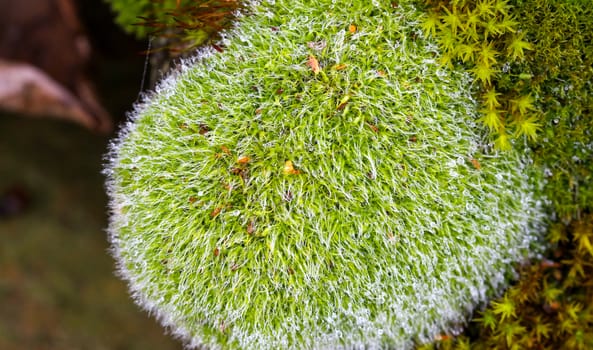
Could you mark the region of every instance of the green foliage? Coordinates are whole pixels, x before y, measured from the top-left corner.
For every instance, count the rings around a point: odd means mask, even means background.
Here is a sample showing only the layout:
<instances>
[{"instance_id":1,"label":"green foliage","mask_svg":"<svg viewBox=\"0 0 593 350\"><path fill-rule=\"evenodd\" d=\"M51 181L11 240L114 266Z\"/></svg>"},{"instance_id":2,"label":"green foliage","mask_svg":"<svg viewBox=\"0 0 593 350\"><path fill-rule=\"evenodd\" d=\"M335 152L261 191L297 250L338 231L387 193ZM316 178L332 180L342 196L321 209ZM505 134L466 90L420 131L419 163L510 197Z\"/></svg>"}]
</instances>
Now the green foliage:
<instances>
[{"instance_id":1,"label":"green foliage","mask_svg":"<svg viewBox=\"0 0 593 350\"><path fill-rule=\"evenodd\" d=\"M552 243L551 258L522 267L520 281L507 291L501 299L493 302L475 318L464 335L455 338L449 337L425 348L450 349L465 349L469 343L472 349L540 349L545 350L568 349L593 349L593 278L593 246L593 214L589 213L569 224L559 223L552 227L548 239Z\"/></svg>"},{"instance_id":2,"label":"green foliage","mask_svg":"<svg viewBox=\"0 0 593 350\"><path fill-rule=\"evenodd\" d=\"M535 0L514 1L512 7L507 7L507 15L519 20L508 35L491 39L494 47L507 57L497 65L501 69L487 79L475 76L482 83L476 94L483 102L481 121L496 137L495 145L499 148L511 149L510 138L525 137L534 153L534 162L545 170L544 192L551 203L551 217L559 222L550 228L547 239L553 247L544 261L523 268L519 282L477 316L463 335L457 338L449 337L431 347L446 349L465 348L468 341L474 349L593 349L593 286L592 231L593 223L593 66L593 1ZM426 16L436 27L429 35L440 35L438 17L448 14L431 1L433 8ZM466 6L472 6L474 14L485 2L461 1ZM459 36L478 40L483 36L460 32ZM459 58L457 68L472 61L464 56ZM469 15L464 28L476 28L475 20L470 20ZM461 2L450 1L442 5L450 7ZM466 68L474 69L480 62L474 57L474 65ZM515 142L515 147L523 147L522 143Z\"/></svg>"},{"instance_id":3,"label":"green foliage","mask_svg":"<svg viewBox=\"0 0 593 350\"><path fill-rule=\"evenodd\" d=\"M167 12L177 9L177 0L165 0L161 1L149 0L104 0L109 3L116 14L116 22L124 28L127 32L135 34L139 38L145 38L152 28L139 25L143 20L143 18L150 18L164 21L168 19ZM185 4L192 0L184 0Z\"/></svg>"},{"instance_id":4,"label":"green foliage","mask_svg":"<svg viewBox=\"0 0 593 350\"><path fill-rule=\"evenodd\" d=\"M429 9L422 26L426 35L431 35L437 38L443 51L441 63L449 65L456 62L468 68L473 74L479 84L478 93L484 95L481 121L489 130L497 149L508 150L512 148L511 140L524 136L532 142L536 141L542 122L539 113L532 113L532 106L522 105L518 109L515 102L529 102L530 92L521 86L501 83L508 70L508 64L518 64L525 60L525 55L533 49L533 45L525 40L525 34L519 30L520 26L513 11L513 7L504 0L486 0L474 1L470 0L448 1L424 0ZM492 95L497 97L493 104Z\"/></svg>"},{"instance_id":5,"label":"green foliage","mask_svg":"<svg viewBox=\"0 0 593 350\"><path fill-rule=\"evenodd\" d=\"M126 31L135 35L139 38L143 38L149 35L166 38L171 42L168 49L172 51L188 51L202 44L214 34L229 25L234 13L240 6L240 1L230 0L104 0L110 3L113 10L116 14L116 22L122 26Z\"/></svg>"},{"instance_id":6,"label":"green foliage","mask_svg":"<svg viewBox=\"0 0 593 350\"><path fill-rule=\"evenodd\" d=\"M155 94L142 104L113 147L107 171L112 212L110 234L122 274L129 282L137 301L194 346L202 344L216 348L302 349L315 348L408 348L459 328L470 310L499 292L514 275L510 261L522 261L536 245L541 213L528 167L515 151L491 153L475 123L477 107L467 87L472 80L468 73L440 67L435 42L421 37L420 12L408 1L339 1L272 0L257 2L224 39L224 52L203 51L202 56L186 63L182 71L163 82ZM467 58L479 57L483 66L492 67L504 50L484 42L474 54L466 50ZM513 321L519 310L504 308L492 317ZM517 337L523 325L506 327L505 340ZM507 25L493 22L488 36L497 35ZM507 7L485 7L479 11L503 13ZM529 109L527 102L517 98L517 109ZM461 31L452 9L450 25Z\"/></svg>"},{"instance_id":7,"label":"green foliage","mask_svg":"<svg viewBox=\"0 0 593 350\"><path fill-rule=\"evenodd\" d=\"M593 201L593 116L593 0L572 2L556 0L534 1L520 2L516 7L517 17L522 18L521 25L529 41L533 43L533 50L529 51L523 64L509 73L526 73L527 77L519 80L534 98L533 107L541 126L541 137L532 145L536 162L547 169L546 194L553 203L553 208L564 221L579 216L582 211L591 210Z\"/></svg>"},{"instance_id":8,"label":"green foliage","mask_svg":"<svg viewBox=\"0 0 593 350\"><path fill-rule=\"evenodd\" d=\"M593 10L593 1L524 0L511 3L500 0L469 0L447 1L425 0L428 8L422 25L426 34L436 37L442 50L442 62L448 65L455 63L458 68L470 70L478 83L476 97L482 101L480 121L489 131L496 147L500 149L523 148L524 143L516 141L523 138L535 152L535 162L546 169L546 194L553 203L552 209L563 219L569 219L590 206L593 201L593 137Z\"/></svg>"}]
</instances>

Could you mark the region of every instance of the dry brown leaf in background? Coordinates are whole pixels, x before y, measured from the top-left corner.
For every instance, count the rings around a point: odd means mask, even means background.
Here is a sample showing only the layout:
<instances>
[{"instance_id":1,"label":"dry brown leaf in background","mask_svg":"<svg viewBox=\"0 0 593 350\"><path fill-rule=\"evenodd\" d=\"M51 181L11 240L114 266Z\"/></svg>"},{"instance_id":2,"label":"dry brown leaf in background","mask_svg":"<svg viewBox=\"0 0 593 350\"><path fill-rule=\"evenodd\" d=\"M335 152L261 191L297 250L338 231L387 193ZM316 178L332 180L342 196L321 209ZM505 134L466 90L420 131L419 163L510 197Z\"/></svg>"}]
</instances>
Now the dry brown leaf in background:
<instances>
[{"instance_id":1,"label":"dry brown leaf in background","mask_svg":"<svg viewBox=\"0 0 593 350\"><path fill-rule=\"evenodd\" d=\"M0 108L25 115L48 116L63 118L77 122L93 130L104 133L111 131L112 127L111 118L102 106L89 79L85 73L90 56L90 44L84 33L72 0L0 0Z\"/></svg>"}]
</instances>

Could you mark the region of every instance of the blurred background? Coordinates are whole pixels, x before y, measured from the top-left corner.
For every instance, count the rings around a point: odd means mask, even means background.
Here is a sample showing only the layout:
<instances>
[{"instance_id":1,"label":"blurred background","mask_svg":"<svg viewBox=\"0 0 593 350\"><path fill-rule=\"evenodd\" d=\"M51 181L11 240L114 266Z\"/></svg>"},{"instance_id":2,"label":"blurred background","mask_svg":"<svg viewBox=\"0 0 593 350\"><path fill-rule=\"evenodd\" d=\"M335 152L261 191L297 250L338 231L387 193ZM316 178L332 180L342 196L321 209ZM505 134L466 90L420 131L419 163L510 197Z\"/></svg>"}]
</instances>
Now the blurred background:
<instances>
[{"instance_id":1,"label":"blurred background","mask_svg":"<svg viewBox=\"0 0 593 350\"><path fill-rule=\"evenodd\" d=\"M0 0L0 349L181 349L181 344L168 335L152 317L138 308L130 298L125 283L116 278L114 261L110 254L105 229L107 225L107 203L101 171L107 146L138 96L142 82L147 41L139 41L124 33L114 23L109 6L100 0L75 1L59 0Z\"/></svg>"}]
</instances>

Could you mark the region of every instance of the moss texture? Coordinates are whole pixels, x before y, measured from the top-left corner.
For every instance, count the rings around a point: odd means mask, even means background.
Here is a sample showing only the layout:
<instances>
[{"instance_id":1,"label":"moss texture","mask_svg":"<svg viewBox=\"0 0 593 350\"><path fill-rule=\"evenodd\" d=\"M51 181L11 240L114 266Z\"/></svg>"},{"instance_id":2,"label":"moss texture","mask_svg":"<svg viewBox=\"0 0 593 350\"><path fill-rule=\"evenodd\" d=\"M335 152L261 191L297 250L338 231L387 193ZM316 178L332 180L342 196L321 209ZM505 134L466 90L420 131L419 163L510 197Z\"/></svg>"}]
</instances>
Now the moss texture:
<instances>
[{"instance_id":1,"label":"moss texture","mask_svg":"<svg viewBox=\"0 0 593 350\"><path fill-rule=\"evenodd\" d=\"M520 281L486 309L477 315L464 335L455 339L449 336L437 344L438 348L471 349L521 349L525 348L548 349L591 349L593 344L591 296L593 292L591 284L592 249L593 157L593 1L524 0L511 2L497 1L449 1L438 3L429 1L428 13L436 20L433 35L438 36L451 30L444 18L455 9L460 21L466 21L468 14L481 6L503 6L515 24L511 35L521 34L526 49L519 60L506 56L502 62L501 69L493 75L491 84L482 84L481 92L487 97L489 88L496 87L497 110L502 111L498 123L512 125L514 119L521 116L512 111L513 96L531 96L527 109L533 114L539 129L525 144L515 134L515 148L532 148L535 163L544 169L544 191L551 204L550 219L557 222L549 229L547 240L552 248L546 253L547 259L533 262L523 268ZM491 40L488 44L498 48L500 58L508 41L502 36ZM457 69L473 69L461 56L456 63ZM501 21L505 16L492 17L494 22ZM423 26L430 28L430 19Z\"/></svg>"},{"instance_id":2,"label":"moss texture","mask_svg":"<svg viewBox=\"0 0 593 350\"><path fill-rule=\"evenodd\" d=\"M593 188L590 184L593 176L593 39L593 1L529 0L511 2L499 0L474 1L470 0L440 1L426 0L427 12L422 24L425 33L436 39L442 52L441 62L472 73L480 84L476 94L482 105L480 122L490 130L491 137L498 149L510 149L514 143L516 148L523 149L529 147L535 151L534 161L546 170L546 195L553 203L553 211L565 220L576 217L593 202Z\"/></svg>"},{"instance_id":3,"label":"moss texture","mask_svg":"<svg viewBox=\"0 0 593 350\"><path fill-rule=\"evenodd\" d=\"M470 74L440 66L438 44L423 37L420 11L409 1L322 1L315 3L277 0L249 3L249 15L240 17L237 28L224 35L222 54L204 49L194 61L186 61L179 74L168 79L140 106L112 148L107 171L112 213L111 238L123 277L128 280L136 300L191 345L207 344L213 348L407 348L449 332L457 332L473 308L499 292L513 275L512 262L524 260L535 247L542 216L534 185L539 178L517 152L495 153L482 140Z\"/></svg>"}]
</instances>

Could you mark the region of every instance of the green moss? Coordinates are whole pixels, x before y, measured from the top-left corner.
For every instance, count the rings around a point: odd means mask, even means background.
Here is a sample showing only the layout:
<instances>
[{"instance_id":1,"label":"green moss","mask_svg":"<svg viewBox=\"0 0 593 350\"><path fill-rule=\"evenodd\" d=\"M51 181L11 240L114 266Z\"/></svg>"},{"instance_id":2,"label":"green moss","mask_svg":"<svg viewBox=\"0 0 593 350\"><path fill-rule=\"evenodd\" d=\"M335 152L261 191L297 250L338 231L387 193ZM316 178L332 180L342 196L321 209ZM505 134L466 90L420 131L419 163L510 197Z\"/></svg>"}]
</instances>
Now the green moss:
<instances>
[{"instance_id":1,"label":"green moss","mask_svg":"<svg viewBox=\"0 0 593 350\"><path fill-rule=\"evenodd\" d=\"M520 60L507 59L505 69L492 78L493 89L488 90L482 87L485 110L481 120L494 134L508 120L497 118L501 114L489 115L490 110L509 110L509 114L533 111L537 115L531 120L537 123L537 138L527 138L528 143L514 141L517 148L529 147L533 152L535 163L544 170L544 192L551 203L551 220L558 222L549 229L548 240L553 248L547 254L547 260L533 262L524 268L519 283L508 290L502 299L496 300L477 317L463 336L440 342L437 347L446 349L466 348L469 343L472 349L508 349L527 348L550 349L588 349L593 347L593 309L589 306L593 291L591 280L593 261L591 256L593 235L592 227L593 179L593 45L593 1L534 0L515 1L508 12L517 20L516 31L529 46ZM436 9L425 17L425 27L447 14ZM512 306L514 313L505 318L504 310ZM432 35L438 36L440 32L435 29ZM464 65L462 56L458 61Z\"/></svg>"},{"instance_id":2,"label":"green moss","mask_svg":"<svg viewBox=\"0 0 593 350\"><path fill-rule=\"evenodd\" d=\"M527 54L534 49L532 43L526 40L525 33L520 30L521 25L514 13L515 8L503 0L481 1L466 0L456 1L447 1L425 0L428 10L422 25L425 33L436 38L443 52L441 60L442 64L466 68L472 73L476 80L478 99L482 101L480 121L489 129L491 138L498 149L507 150L511 148L514 139L527 138L532 142L536 140L542 123L538 109L533 104L533 96L518 83L520 79L518 74L507 76L509 65L518 65L525 60ZM502 84L510 78L514 84Z\"/></svg>"},{"instance_id":3,"label":"green moss","mask_svg":"<svg viewBox=\"0 0 593 350\"><path fill-rule=\"evenodd\" d=\"M466 333L456 338L449 338L433 345L422 347L426 349L467 349L468 344L472 349L593 349L593 306L590 301L593 296L593 282L590 277L593 273L593 214L587 214L581 219L568 224L557 224L551 228L548 238L553 245L550 258L522 267L520 282L508 290L500 300L494 301L474 319Z\"/></svg>"},{"instance_id":4,"label":"green moss","mask_svg":"<svg viewBox=\"0 0 593 350\"><path fill-rule=\"evenodd\" d=\"M149 18L161 20L163 21L167 19L167 12L175 10L177 6L177 0L166 0L159 2L151 0L104 0L109 3L116 14L116 22L120 25L128 32L135 35L139 38L144 38L153 29L139 24L144 21L143 18Z\"/></svg>"},{"instance_id":5,"label":"green moss","mask_svg":"<svg viewBox=\"0 0 593 350\"><path fill-rule=\"evenodd\" d=\"M177 52L181 51L185 52L194 49L205 42L214 34L229 25L234 13L240 6L240 2L231 0L119 0L104 0L109 3L116 14L116 22L129 33L133 34L138 38L144 38L149 35L166 39L169 45L167 49Z\"/></svg>"},{"instance_id":6,"label":"green moss","mask_svg":"<svg viewBox=\"0 0 593 350\"><path fill-rule=\"evenodd\" d=\"M443 53L442 64L455 64L458 69L468 69L479 82L476 97L482 101L481 121L489 130L495 145L500 149L509 149L513 143L519 148L529 147L535 151L534 160L546 171L546 195L553 203L553 209L562 218L576 217L593 202L593 188L590 184L593 178L593 83L593 1L525 0L511 3L504 1L427 1L427 12L422 25L426 33L437 38Z\"/></svg>"},{"instance_id":7,"label":"green moss","mask_svg":"<svg viewBox=\"0 0 593 350\"><path fill-rule=\"evenodd\" d=\"M546 192L559 216L563 219L578 218L583 211L591 210L593 201L593 117L593 1L571 2L555 0L525 1L517 6L517 16L522 18L521 24L534 48L519 69L530 76L523 85L537 98L535 104L542 113L540 118L543 128L540 139L531 146L535 152L534 158L538 164L546 168Z\"/></svg>"},{"instance_id":8,"label":"green moss","mask_svg":"<svg viewBox=\"0 0 593 350\"><path fill-rule=\"evenodd\" d=\"M192 345L204 344L216 348L323 348L382 347L407 348L458 328L472 309L500 291L513 275L512 261L523 260L536 245L541 215L531 168L513 151L501 154L491 152L475 122L477 106L467 88L472 81L470 74L439 66L436 42L425 39L419 25L421 13L409 2L306 1L277 0L251 4L250 15L241 17L238 28L224 36L222 55L205 49L195 61L188 61L178 75L165 80L155 94L137 108L135 115L114 145L107 172L112 206L111 237L123 276L129 281L137 301Z\"/></svg>"}]
</instances>

